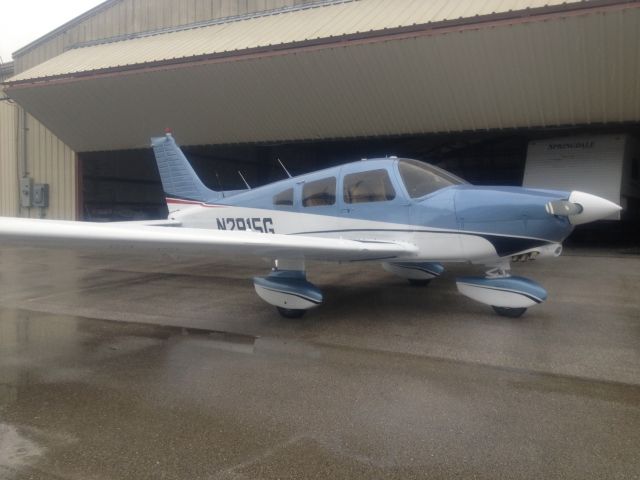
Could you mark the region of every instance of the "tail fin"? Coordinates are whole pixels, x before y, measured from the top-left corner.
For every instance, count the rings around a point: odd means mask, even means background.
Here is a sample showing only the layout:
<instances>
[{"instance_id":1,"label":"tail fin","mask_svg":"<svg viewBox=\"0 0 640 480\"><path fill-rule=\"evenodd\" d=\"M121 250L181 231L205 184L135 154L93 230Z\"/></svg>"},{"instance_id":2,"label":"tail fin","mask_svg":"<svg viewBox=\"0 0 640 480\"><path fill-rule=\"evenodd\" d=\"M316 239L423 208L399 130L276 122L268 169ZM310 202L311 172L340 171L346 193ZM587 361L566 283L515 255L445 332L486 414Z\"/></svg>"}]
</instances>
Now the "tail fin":
<instances>
[{"instance_id":1,"label":"tail fin","mask_svg":"<svg viewBox=\"0 0 640 480\"><path fill-rule=\"evenodd\" d=\"M186 205L203 202L214 201L221 197L220 193L210 189L203 184L176 143L170 132L163 137L157 137L151 138L151 144L153 148L168 206L170 211L175 211Z\"/></svg>"}]
</instances>

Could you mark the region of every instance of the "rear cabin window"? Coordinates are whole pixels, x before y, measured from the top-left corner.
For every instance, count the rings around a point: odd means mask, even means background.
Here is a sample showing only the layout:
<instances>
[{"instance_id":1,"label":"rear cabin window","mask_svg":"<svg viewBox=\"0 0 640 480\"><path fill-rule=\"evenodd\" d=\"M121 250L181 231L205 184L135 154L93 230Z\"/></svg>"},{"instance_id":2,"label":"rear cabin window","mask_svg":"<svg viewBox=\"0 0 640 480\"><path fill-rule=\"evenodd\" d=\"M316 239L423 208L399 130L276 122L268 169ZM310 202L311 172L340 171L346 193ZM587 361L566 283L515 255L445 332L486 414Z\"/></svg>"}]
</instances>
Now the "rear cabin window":
<instances>
[{"instance_id":1,"label":"rear cabin window","mask_svg":"<svg viewBox=\"0 0 640 480\"><path fill-rule=\"evenodd\" d=\"M358 203L377 202L393 200L396 194L389 177L387 170L383 169L360 172L345 175L343 185L343 194L345 203Z\"/></svg>"},{"instance_id":2,"label":"rear cabin window","mask_svg":"<svg viewBox=\"0 0 640 480\"><path fill-rule=\"evenodd\" d=\"M276 206L293 206L293 188L290 188L279 193L273 197L273 204Z\"/></svg>"},{"instance_id":3,"label":"rear cabin window","mask_svg":"<svg viewBox=\"0 0 640 480\"><path fill-rule=\"evenodd\" d=\"M398 168L404 184L411 198L418 198L452 185L462 184L466 184L467 182L452 174L435 166L414 160L403 159L398 162Z\"/></svg>"},{"instance_id":4,"label":"rear cabin window","mask_svg":"<svg viewBox=\"0 0 640 480\"><path fill-rule=\"evenodd\" d=\"M323 179L306 183L303 185L302 200L302 204L304 207L325 206L335 205L336 183L336 177L330 177Z\"/></svg>"}]
</instances>

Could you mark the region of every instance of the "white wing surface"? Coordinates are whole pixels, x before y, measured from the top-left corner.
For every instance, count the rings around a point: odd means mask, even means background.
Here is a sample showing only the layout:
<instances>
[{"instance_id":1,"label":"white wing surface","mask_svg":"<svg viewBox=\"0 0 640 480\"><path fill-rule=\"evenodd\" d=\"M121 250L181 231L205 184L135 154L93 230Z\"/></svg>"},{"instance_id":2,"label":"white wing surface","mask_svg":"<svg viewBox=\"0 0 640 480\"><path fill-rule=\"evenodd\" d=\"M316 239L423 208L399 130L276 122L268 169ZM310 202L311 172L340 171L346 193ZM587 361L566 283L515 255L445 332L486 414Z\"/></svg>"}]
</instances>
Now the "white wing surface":
<instances>
[{"instance_id":1,"label":"white wing surface","mask_svg":"<svg viewBox=\"0 0 640 480\"><path fill-rule=\"evenodd\" d=\"M27 246L52 247L95 248L157 252L200 255L219 253L239 254L282 259L302 259L336 261L360 261L411 257L418 251L414 245L400 242L372 242L293 235L269 234L246 231L229 231L150 225L139 222L98 223L69 221L43 220L0 217L0 240L5 243Z\"/></svg>"}]
</instances>

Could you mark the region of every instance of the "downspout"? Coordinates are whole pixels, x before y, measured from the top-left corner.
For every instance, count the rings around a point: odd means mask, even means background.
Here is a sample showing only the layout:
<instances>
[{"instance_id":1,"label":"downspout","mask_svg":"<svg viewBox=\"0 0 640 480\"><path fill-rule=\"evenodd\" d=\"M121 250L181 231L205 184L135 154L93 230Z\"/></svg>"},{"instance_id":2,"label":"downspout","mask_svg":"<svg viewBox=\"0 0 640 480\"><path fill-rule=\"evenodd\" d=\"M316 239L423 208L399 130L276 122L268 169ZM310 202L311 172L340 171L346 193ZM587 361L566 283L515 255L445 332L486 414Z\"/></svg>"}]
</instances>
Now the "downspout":
<instances>
[{"instance_id":1,"label":"downspout","mask_svg":"<svg viewBox=\"0 0 640 480\"><path fill-rule=\"evenodd\" d=\"M15 214L16 218L21 216L20 189L20 154L20 114L21 108L16 104L14 104L15 116L15 134L16 176L16 192L18 193L18 197L16 205Z\"/></svg>"},{"instance_id":2,"label":"downspout","mask_svg":"<svg viewBox=\"0 0 640 480\"><path fill-rule=\"evenodd\" d=\"M27 135L28 129L27 118L27 114L23 107L17 106L17 112L18 118L16 131L18 156L17 160L18 188L17 190L18 194L18 217L22 216L23 210L25 208L27 209L27 217L30 217L30 208L28 207L22 207L20 187L21 189L21 179L27 177L29 174L28 170L27 149Z\"/></svg>"},{"instance_id":3,"label":"downspout","mask_svg":"<svg viewBox=\"0 0 640 480\"><path fill-rule=\"evenodd\" d=\"M25 110L21 107L22 117L22 139L21 162L21 177L23 178L29 176L27 161L27 134L28 130L27 119L27 114Z\"/></svg>"}]
</instances>

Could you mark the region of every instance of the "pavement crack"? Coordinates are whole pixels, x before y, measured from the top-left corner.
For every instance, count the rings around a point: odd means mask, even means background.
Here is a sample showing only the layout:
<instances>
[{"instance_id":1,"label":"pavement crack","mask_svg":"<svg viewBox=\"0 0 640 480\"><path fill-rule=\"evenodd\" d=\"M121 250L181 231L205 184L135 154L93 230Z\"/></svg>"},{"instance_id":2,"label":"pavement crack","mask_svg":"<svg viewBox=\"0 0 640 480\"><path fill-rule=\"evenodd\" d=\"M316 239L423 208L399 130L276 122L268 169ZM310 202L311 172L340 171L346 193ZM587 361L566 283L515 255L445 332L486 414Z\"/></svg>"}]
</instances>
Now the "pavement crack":
<instances>
[{"instance_id":1,"label":"pavement crack","mask_svg":"<svg viewBox=\"0 0 640 480\"><path fill-rule=\"evenodd\" d=\"M247 478L246 476L238 472L237 471L248 467L266 459L278 451L288 447L308 437L308 435L299 434L291 437L283 442L274 445L266 449L260 453L246 460L218 472L216 474L213 478L217 480L235 479L240 480Z\"/></svg>"}]
</instances>

